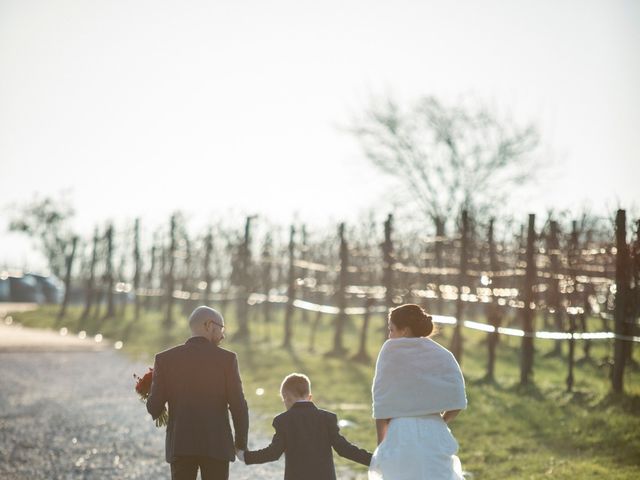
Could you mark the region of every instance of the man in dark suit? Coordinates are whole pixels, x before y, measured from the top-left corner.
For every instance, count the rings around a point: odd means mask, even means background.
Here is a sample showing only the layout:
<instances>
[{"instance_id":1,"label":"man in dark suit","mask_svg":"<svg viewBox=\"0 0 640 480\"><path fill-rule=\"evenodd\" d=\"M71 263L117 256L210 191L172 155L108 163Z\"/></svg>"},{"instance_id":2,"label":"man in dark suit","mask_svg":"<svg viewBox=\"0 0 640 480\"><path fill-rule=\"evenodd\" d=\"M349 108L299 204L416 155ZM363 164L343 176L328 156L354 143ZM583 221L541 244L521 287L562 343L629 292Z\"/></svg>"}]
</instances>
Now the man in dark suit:
<instances>
[{"instance_id":1,"label":"man in dark suit","mask_svg":"<svg viewBox=\"0 0 640 480\"><path fill-rule=\"evenodd\" d=\"M238 457L244 460L247 465L265 463L279 459L283 452L285 453L285 480L336 480L332 448L341 456L366 466L370 465L372 454L347 441L339 432L337 417L334 413L317 408L311 401L310 381L306 375L294 373L286 377L281 386L281 395L287 411L275 417L273 421L275 432L271 444L262 450L238 452Z\"/></svg>"},{"instance_id":2,"label":"man in dark suit","mask_svg":"<svg viewBox=\"0 0 640 480\"><path fill-rule=\"evenodd\" d=\"M247 405L243 392L236 354L218 347L224 336L224 319L220 313L208 307L201 306L195 309L189 319L192 336L183 344L157 354L155 359L151 392L147 401L147 409L155 420L168 402L169 419L166 434L166 460L170 463L172 480L195 480L199 468L202 480L228 480L229 461L234 461L236 449L246 449L249 422ZM229 409L232 416L235 434L234 441L229 422Z\"/></svg>"}]
</instances>

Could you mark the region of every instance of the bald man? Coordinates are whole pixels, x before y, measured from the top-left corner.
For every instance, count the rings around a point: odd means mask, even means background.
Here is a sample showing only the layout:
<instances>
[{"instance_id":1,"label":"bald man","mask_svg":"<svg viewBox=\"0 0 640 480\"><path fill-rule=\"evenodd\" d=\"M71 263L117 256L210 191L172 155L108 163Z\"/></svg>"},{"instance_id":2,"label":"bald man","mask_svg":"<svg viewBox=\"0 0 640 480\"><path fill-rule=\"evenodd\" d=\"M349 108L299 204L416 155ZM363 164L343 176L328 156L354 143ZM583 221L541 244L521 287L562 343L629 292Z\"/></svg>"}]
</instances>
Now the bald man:
<instances>
[{"instance_id":1,"label":"bald man","mask_svg":"<svg viewBox=\"0 0 640 480\"><path fill-rule=\"evenodd\" d=\"M249 421L247 404L243 392L236 354L219 347L219 343L224 339L224 319L220 313L210 307L202 306L195 309L188 319L192 335L185 343L157 354L155 358L153 380L150 395L147 402L147 409L155 420L168 403L169 421L166 433L166 461L171 464L171 480L195 480L200 469L202 480L228 480L229 461L234 461L236 449L246 450ZM235 442L230 427L228 411L231 412L235 435Z\"/></svg>"}]
</instances>

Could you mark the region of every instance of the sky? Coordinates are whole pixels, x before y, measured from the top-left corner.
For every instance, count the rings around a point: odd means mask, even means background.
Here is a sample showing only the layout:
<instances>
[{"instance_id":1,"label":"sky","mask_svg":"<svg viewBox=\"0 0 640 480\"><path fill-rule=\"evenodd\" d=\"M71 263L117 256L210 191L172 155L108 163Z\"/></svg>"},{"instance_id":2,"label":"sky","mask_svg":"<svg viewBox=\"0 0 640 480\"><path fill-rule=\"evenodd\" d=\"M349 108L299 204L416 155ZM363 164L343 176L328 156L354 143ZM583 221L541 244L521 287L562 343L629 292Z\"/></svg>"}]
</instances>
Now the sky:
<instances>
[{"instance_id":1,"label":"sky","mask_svg":"<svg viewBox=\"0 0 640 480\"><path fill-rule=\"evenodd\" d=\"M0 0L0 266L37 264L31 244L22 236L5 231L14 206L22 204L37 196L67 194L77 210L75 228L88 235L95 224L141 216L147 226L163 222L173 210L183 210L200 225L217 215L257 214L283 224L296 219L319 224L353 219L369 208L384 216L390 210L394 180L377 172L364 157L355 139L344 130L373 98L390 94L405 104L430 94L452 104L472 96L521 122L535 122L542 134L539 154L549 166L544 174L512 199L514 214L588 206L601 213L640 203L640 18L640 2L633 0L494 0L420 1L338 0L312 1L204 0Z\"/></svg>"}]
</instances>

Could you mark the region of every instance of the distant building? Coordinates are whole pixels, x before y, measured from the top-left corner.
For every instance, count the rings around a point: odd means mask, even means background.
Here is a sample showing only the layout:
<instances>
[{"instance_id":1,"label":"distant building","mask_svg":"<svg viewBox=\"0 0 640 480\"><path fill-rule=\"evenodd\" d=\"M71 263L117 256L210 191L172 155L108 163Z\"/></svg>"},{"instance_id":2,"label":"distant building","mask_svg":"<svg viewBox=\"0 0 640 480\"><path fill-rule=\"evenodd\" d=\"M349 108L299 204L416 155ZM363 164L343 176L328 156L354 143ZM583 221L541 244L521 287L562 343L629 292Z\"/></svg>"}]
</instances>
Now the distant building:
<instances>
[{"instance_id":1,"label":"distant building","mask_svg":"<svg viewBox=\"0 0 640 480\"><path fill-rule=\"evenodd\" d=\"M35 303L42 304L44 303L57 304L61 303L64 295L64 284L56 277L52 275L48 276L32 273L24 273L17 271L5 271L0 273L0 301L5 302L28 303Z\"/></svg>"}]
</instances>

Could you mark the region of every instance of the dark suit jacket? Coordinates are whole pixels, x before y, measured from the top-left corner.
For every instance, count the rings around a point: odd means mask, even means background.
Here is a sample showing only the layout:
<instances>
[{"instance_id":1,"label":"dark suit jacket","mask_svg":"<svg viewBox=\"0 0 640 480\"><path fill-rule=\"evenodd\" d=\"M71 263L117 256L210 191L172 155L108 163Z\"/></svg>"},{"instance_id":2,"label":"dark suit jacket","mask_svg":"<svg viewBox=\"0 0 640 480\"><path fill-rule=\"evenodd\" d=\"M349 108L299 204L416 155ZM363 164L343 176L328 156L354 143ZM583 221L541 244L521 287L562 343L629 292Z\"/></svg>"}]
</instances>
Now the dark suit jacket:
<instances>
[{"instance_id":1,"label":"dark suit jacket","mask_svg":"<svg viewBox=\"0 0 640 480\"><path fill-rule=\"evenodd\" d=\"M155 358L153 379L150 396L147 401L147 409L154 419L160 415L164 406L168 402L169 420L166 432L166 460L171 463L177 456L196 455L231 461L235 459L234 441L229 422L229 409L232 415L235 434L235 448L246 449L249 422L247 405L243 392L236 355L213 344L203 337L191 337L186 343L157 354Z\"/></svg>"},{"instance_id":2,"label":"dark suit jacket","mask_svg":"<svg viewBox=\"0 0 640 480\"><path fill-rule=\"evenodd\" d=\"M336 480L333 458L332 447L341 456L362 464L368 466L371 460L371 453L357 447L346 440L339 432L337 417L334 413L319 409L311 402L297 402L287 411L277 416L273 421L275 433L270 445L262 450L245 452L245 464L253 464L264 463L276 460L285 452L285 480Z\"/></svg>"}]
</instances>

